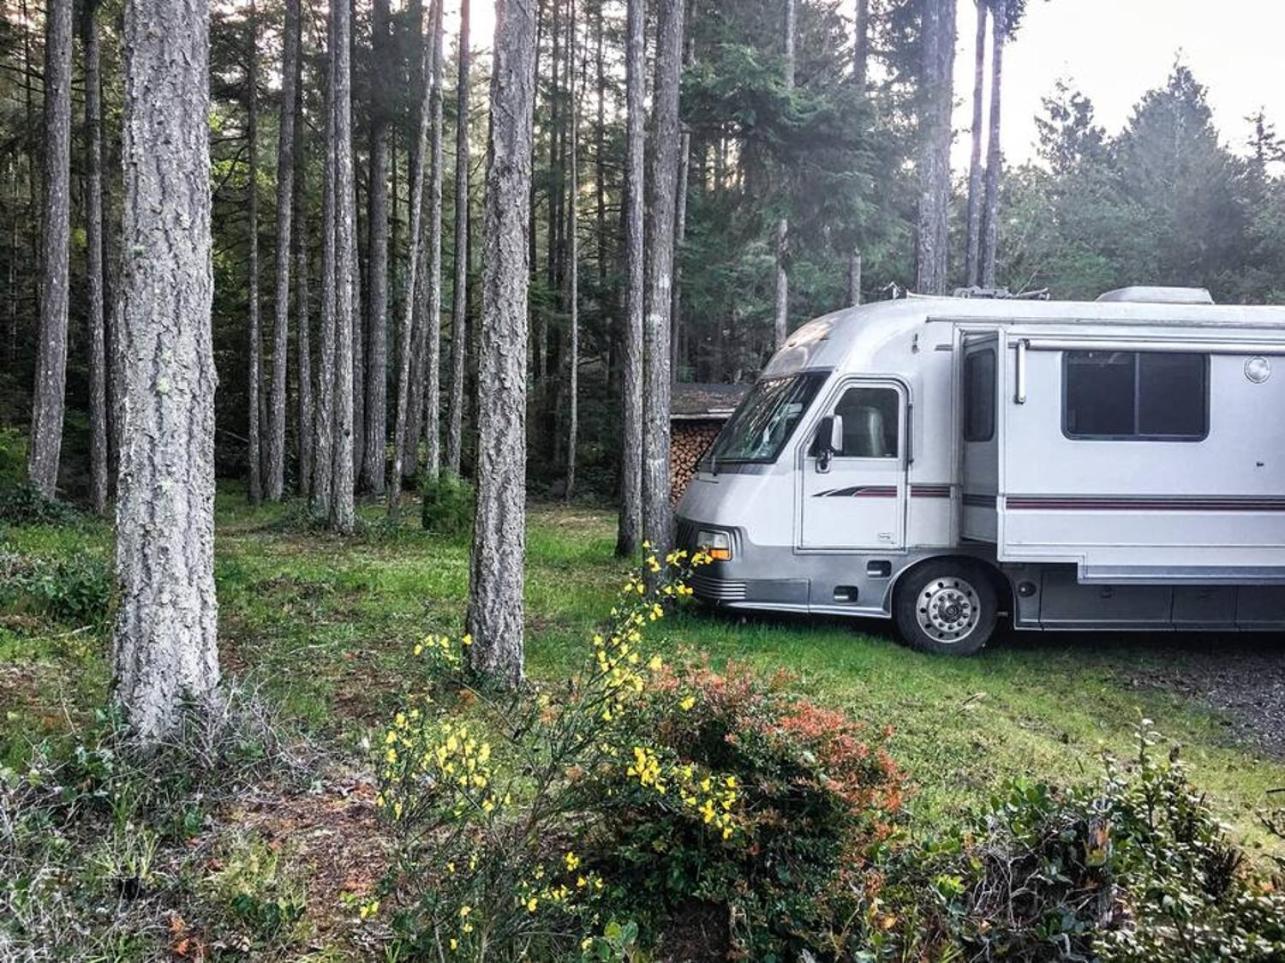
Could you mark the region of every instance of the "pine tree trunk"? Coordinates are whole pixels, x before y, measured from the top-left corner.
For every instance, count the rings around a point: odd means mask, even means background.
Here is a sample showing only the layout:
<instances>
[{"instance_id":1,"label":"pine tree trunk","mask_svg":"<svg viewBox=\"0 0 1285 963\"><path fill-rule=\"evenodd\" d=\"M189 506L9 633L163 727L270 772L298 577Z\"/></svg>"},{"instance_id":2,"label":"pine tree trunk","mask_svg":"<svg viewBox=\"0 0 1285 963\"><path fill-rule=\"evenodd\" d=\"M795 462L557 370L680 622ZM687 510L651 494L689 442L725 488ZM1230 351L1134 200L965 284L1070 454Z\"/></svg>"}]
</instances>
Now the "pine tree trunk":
<instances>
[{"instance_id":1,"label":"pine tree trunk","mask_svg":"<svg viewBox=\"0 0 1285 963\"><path fill-rule=\"evenodd\" d=\"M212 291L208 129L208 8L205 0L130 0L125 9L124 167L126 179L123 233L124 282L121 309L125 420L117 502L116 564L120 600L113 641L114 694L136 739L153 747L175 730L185 705L206 706L216 695L219 673L216 639L217 607L213 571L215 386L211 319Z\"/></svg>"},{"instance_id":2,"label":"pine tree trunk","mask_svg":"<svg viewBox=\"0 0 1285 963\"><path fill-rule=\"evenodd\" d=\"M861 305L862 275L862 254L859 248L854 250L849 257L847 283L848 289L847 294L848 304L853 307Z\"/></svg>"},{"instance_id":3,"label":"pine tree trunk","mask_svg":"<svg viewBox=\"0 0 1285 963\"><path fill-rule=\"evenodd\" d=\"M423 72L414 155L416 159L412 173L410 229L410 240L405 279L412 296L405 298L398 355L399 361L392 483L389 487L388 502L389 516L395 516L400 505L401 483L406 462L415 462L416 456L410 445L419 439L412 439L407 431L407 424L413 399L410 392L417 290L426 286L428 279L419 275L423 229L423 199L426 161L429 157L428 130L433 114L433 95L436 66L431 60ZM429 30L433 29L441 0L433 0ZM421 24L416 24L417 32L425 37ZM430 33L426 38L430 46L433 42Z\"/></svg>"},{"instance_id":4,"label":"pine tree trunk","mask_svg":"<svg viewBox=\"0 0 1285 963\"><path fill-rule=\"evenodd\" d=\"M387 336L389 241L388 206L388 180L390 123L387 109L382 105L392 96L392 86L388 78L390 49L388 0L373 0L372 14L373 94L371 103L370 166L370 185L368 199L369 242L367 343L365 373L365 415L362 484L364 489L377 494L383 493L385 484L387 385Z\"/></svg>"},{"instance_id":5,"label":"pine tree trunk","mask_svg":"<svg viewBox=\"0 0 1285 963\"><path fill-rule=\"evenodd\" d=\"M682 291L682 275L680 257L686 236L687 202L691 146L691 135L689 130L683 129L679 153L679 167L677 188L674 280L671 299L671 376L674 381L679 380L682 369L681 363L684 340L681 305Z\"/></svg>"},{"instance_id":6,"label":"pine tree trunk","mask_svg":"<svg viewBox=\"0 0 1285 963\"><path fill-rule=\"evenodd\" d=\"M685 0L659 0L658 13L651 178L651 200L648 206L646 291L644 335L644 459L642 479L643 532L652 552L663 558L672 543L672 516L670 500L670 309L673 272L676 193L680 138L679 98L682 64Z\"/></svg>"},{"instance_id":7,"label":"pine tree trunk","mask_svg":"<svg viewBox=\"0 0 1285 963\"><path fill-rule=\"evenodd\" d=\"M951 137L952 78L954 54L956 0L935 0L924 5L920 39L922 68L918 169L919 191L916 246L916 291L921 294L941 295L946 293L948 281L948 226L950 183L949 157Z\"/></svg>"},{"instance_id":8,"label":"pine tree trunk","mask_svg":"<svg viewBox=\"0 0 1285 963\"><path fill-rule=\"evenodd\" d=\"M578 135L579 105L575 84L575 36L574 27L569 31L568 46L569 105L568 200L566 235L568 239L567 298L569 328L567 398L567 470L564 497L568 503L573 497L576 478L576 458L578 446L579 340L579 270L578 206L579 176L578 159L579 139ZM569 0L573 26L575 22L575 0Z\"/></svg>"},{"instance_id":9,"label":"pine tree trunk","mask_svg":"<svg viewBox=\"0 0 1285 963\"><path fill-rule=\"evenodd\" d=\"M314 465L314 418L310 317L308 234L305 202L306 188L304 177L306 166L303 157L302 113L300 111L296 132L295 158L296 162L294 231L296 254L297 376L297 449L299 494L305 498L310 497L315 470Z\"/></svg>"},{"instance_id":10,"label":"pine tree trunk","mask_svg":"<svg viewBox=\"0 0 1285 963\"><path fill-rule=\"evenodd\" d=\"M774 327L774 340L777 347L783 346L789 331L788 311L789 303L789 279L786 264L788 256L789 227L787 218L782 217L777 221L776 236L776 277ZM784 65L784 85L787 91L794 88L795 69L796 0L784 0L783 51Z\"/></svg>"},{"instance_id":11,"label":"pine tree trunk","mask_svg":"<svg viewBox=\"0 0 1285 963\"><path fill-rule=\"evenodd\" d=\"M262 343L260 317L258 239L258 55L257 47L258 31L256 0L251 0L249 8L249 48L246 72L248 107L247 147L248 161L247 174L249 238L248 273L248 406L248 455L249 471L248 494L251 504L259 505L263 496L262 473L263 466L261 413L262 409Z\"/></svg>"},{"instance_id":12,"label":"pine tree trunk","mask_svg":"<svg viewBox=\"0 0 1285 963\"><path fill-rule=\"evenodd\" d=\"M605 109L606 91L604 21L604 0L598 0L595 22L596 116L595 127L595 145L596 239L596 254L599 286L604 297L609 273L609 249L606 209L606 130Z\"/></svg>"},{"instance_id":13,"label":"pine tree trunk","mask_svg":"<svg viewBox=\"0 0 1285 963\"><path fill-rule=\"evenodd\" d=\"M333 429L334 439L332 492L329 521L331 529L341 534L351 534L355 526L354 484L355 356L355 341L360 340L358 299L354 291L357 271L356 246L356 206L351 117L351 7L341 0L332 7L334 23L333 106L335 117L335 347L334 358L335 376Z\"/></svg>"},{"instance_id":14,"label":"pine tree trunk","mask_svg":"<svg viewBox=\"0 0 1285 963\"><path fill-rule=\"evenodd\" d=\"M337 281L336 238L335 138L336 134L335 85L335 18L332 12L327 21L328 31L327 76L325 106L326 118L321 248L321 319L316 386L316 405L314 427L314 478L312 488L313 514L328 519L331 511L334 459L334 427L335 411L334 386L336 371L336 285Z\"/></svg>"},{"instance_id":15,"label":"pine tree trunk","mask_svg":"<svg viewBox=\"0 0 1285 963\"><path fill-rule=\"evenodd\" d=\"M1008 30L1007 0L993 0L992 21L992 72L986 178L986 189L983 216L981 267L982 286L992 288L996 286L996 255L997 251L999 194L1002 166L1001 133L1003 51Z\"/></svg>"},{"instance_id":16,"label":"pine tree trunk","mask_svg":"<svg viewBox=\"0 0 1285 963\"><path fill-rule=\"evenodd\" d=\"M366 241L366 251L368 256L370 239L369 222L363 234L359 200L362 182L359 157L353 142L352 85L353 67L358 55L358 32L352 27L357 21L357 0L349 0L349 68L346 81L349 91L348 111L349 123L349 153L352 169L353 227L351 343L352 371L352 471L355 492L365 454L365 357L366 349L364 300L362 294L364 276L363 266L368 270L369 260L362 261L362 238Z\"/></svg>"},{"instance_id":17,"label":"pine tree trunk","mask_svg":"<svg viewBox=\"0 0 1285 963\"><path fill-rule=\"evenodd\" d=\"M980 279L980 256L983 182L982 151L985 50L988 0L974 0L977 11L977 26L975 38L974 85L972 107L971 148L967 204L966 241L966 285L976 286Z\"/></svg>"},{"instance_id":18,"label":"pine tree trunk","mask_svg":"<svg viewBox=\"0 0 1285 963\"><path fill-rule=\"evenodd\" d=\"M42 205L42 240L40 309L28 468L30 481L45 497L56 497L64 416L68 330L70 209L70 138L72 31L72 0L49 0L46 11L45 44L44 171Z\"/></svg>"},{"instance_id":19,"label":"pine tree trunk","mask_svg":"<svg viewBox=\"0 0 1285 963\"><path fill-rule=\"evenodd\" d=\"M442 25L443 0L435 0L432 30L432 58L433 70L431 90L432 116L431 120L429 190L427 216L427 242L421 245L421 258L427 258L420 271L426 281L421 308L421 370L418 380L423 384L426 449L426 470L430 478L437 479L441 465L441 328L442 270L443 112L442 80L443 66Z\"/></svg>"},{"instance_id":20,"label":"pine tree trunk","mask_svg":"<svg viewBox=\"0 0 1285 963\"><path fill-rule=\"evenodd\" d=\"M467 623L473 641L467 652L472 669L498 683L514 687L522 683L524 650L523 601L525 545L526 368L528 271L527 238L534 93L534 52L535 30L533 0L498 0L491 89L491 122L485 199L484 256L479 373L488 390L478 393L477 509L470 563L471 577Z\"/></svg>"},{"instance_id":21,"label":"pine tree trunk","mask_svg":"<svg viewBox=\"0 0 1285 963\"><path fill-rule=\"evenodd\" d=\"M297 102L296 89L301 40L301 22L299 0L286 0L283 46L281 102L278 142L276 199L275 312L269 415L267 497L274 502L283 498L285 465L291 241L294 196L293 191L295 133Z\"/></svg>"},{"instance_id":22,"label":"pine tree trunk","mask_svg":"<svg viewBox=\"0 0 1285 963\"><path fill-rule=\"evenodd\" d=\"M470 66L469 43L469 0L461 0L458 52L455 178L454 271L449 399L449 415L446 449L446 469L457 476L461 471L463 411L465 402L466 359L468 339L467 316L469 226L468 221L469 183L468 96ZM520 4L513 7L514 12L526 7Z\"/></svg>"},{"instance_id":23,"label":"pine tree trunk","mask_svg":"<svg viewBox=\"0 0 1285 963\"><path fill-rule=\"evenodd\" d=\"M626 169L624 224L625 250L625 288L621 350L622 413L620 500L616 554L625 557L637 555L642 541L642 483L644 324L644 127L645 117L644 38L645 0L627 0L626 56Z\"/></svg>"},{"instance_id":24,"label":"pine tree trunk","mask_svg":"<svg viewBox=\"0 0 1285 963\"><path fill-rule=\"evenodd\" d=\"M869 0L856 0L854 21L854 68L853 77L854 83L859 91L864 91L867 83L869 55Z\"/></svg>"},{"instance_id":25,"label":"pine tree trunk","mask_svg":"<svg viewBox=\"0 0 1285 963\"><path fill-rule=\"evenodd\" d=\"M89 332L91 501L95 512L101 514L105 511L108 497L107 369L104 294L101 80L101 60L96 2L86 2L83 10L86 153L85 165L86 263Z\"/></svg>"}]
</instances>

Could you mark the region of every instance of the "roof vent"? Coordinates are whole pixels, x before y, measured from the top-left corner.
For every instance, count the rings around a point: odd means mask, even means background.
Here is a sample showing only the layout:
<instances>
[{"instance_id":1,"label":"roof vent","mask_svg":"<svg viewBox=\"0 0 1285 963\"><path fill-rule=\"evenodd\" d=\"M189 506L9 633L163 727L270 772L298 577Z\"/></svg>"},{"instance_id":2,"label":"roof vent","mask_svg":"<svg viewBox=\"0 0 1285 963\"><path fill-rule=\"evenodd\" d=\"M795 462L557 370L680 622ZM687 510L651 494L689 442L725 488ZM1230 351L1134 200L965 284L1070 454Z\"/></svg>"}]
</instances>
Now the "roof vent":
<instances>
[{"instance_id":1,"label":"roof vent","mask_svg":"<svg viewBox=\"0 0 1285 963\"><path fill-rule=\"evenodd\" d=\"M1205 288L1153 286L1130 286L1109 291L1100 295L1096 300L1100 302L1130 302L1172 304L1193 304L1210 305L1215 303L1209 291Z\"/></svg>"}]
</instances>

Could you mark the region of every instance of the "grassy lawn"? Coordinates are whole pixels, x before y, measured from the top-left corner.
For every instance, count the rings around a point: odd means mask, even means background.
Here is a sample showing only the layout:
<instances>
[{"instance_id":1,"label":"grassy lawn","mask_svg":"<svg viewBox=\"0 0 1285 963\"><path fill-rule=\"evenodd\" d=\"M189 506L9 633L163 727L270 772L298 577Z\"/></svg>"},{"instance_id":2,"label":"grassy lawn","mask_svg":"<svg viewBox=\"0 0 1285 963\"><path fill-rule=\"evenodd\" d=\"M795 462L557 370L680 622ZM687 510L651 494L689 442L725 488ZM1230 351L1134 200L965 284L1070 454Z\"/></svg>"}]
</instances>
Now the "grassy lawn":
<instances>
[{"instance_id":1,"label":"grassy lawn","mask_svg":"<svg viewBox=\"0 0 1285 963\"><path fill-rule=\"evenodd\" d=\"M1285 785L1285 760L1266 758L1236 741L1224 717L1165 688L1137 683L1139 673L1183 658L1196 642L1067 635L1005 637L977 659L930 658L901 648L882 624L712 615L692 610L667 623L671 651L793 672L798 690L874 724L895 727L894 750L917 786L911 806L920 822L956 816L1011 777L1069 782L1097 777L1101 749L1129 755L1139 719L1149 717L1166 737L1181 744L1194 776L1245 840L1254 846L1273 846L1256 828L1254 811L1268 803L1268 790ZM381 524L382 506L366 506L367 534L346 541L293 526L298 507L247 508L241 490L228 488L219 496L217 558L223 666L256 686L327 745L354 749L416 683L408 649L426 631L459 633L467 592L468 544L419 532L416 508L408 507L397 532ZM614 518L601 510L540 505L532 510L529 530L528 667L537 680L576 668L592 625L606 612L627 566L613 557ZM105 699L107 631L0 610L0 764L20 765L31 741L77 723ZM108 556L111 531L99 522L74 527L26 526L0 532L0 551L47 557ZM1269 643L1231 638L1219 641L1233 665L1238 653Z\"/></svg>"}]
</instances>

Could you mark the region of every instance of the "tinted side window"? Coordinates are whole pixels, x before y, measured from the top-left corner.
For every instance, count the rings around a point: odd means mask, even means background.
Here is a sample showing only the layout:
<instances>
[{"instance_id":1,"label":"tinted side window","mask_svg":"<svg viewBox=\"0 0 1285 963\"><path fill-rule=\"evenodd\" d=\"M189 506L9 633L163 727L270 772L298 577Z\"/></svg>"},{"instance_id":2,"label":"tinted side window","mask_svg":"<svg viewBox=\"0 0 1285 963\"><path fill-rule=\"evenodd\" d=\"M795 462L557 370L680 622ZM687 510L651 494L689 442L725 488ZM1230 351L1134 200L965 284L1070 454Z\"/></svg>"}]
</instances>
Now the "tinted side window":
<instances>
[{"instance_id":1,"label":"tinted side window","mask_svg":"<svg viewBox=\"0 0 1285 963\"><path fill-rule=\"evenodd\" d=\"M853 387L846 391L836 407L835 414L843 418L843 450L837 454L845 457L894 458L898 456L899 419L900 411L899 393L894 389L879 387Z\"/></svg>"},{"instance_id":2,"label":"tinted side window","mask_svg":"<svg viewBox=\"0 0 1285 963\"><path fill-rule=\"evenodd\" d=\"M1090 351L1065 354L1064 432L1074 438L1157 440L1200 440L1206 435L1208 406L1207 359L1204 355L1183 353Z\"/></svg>"},{"instance_id":3,"label":"tinted side window","mask_svg":"<svg viewBox=\"0 0 1285 963\"><path fill-rule=\"evenodd\" d=\"M995 422L996 360L994 348L972 352L966 358L964 366L964 440L971 442L985 442L993 438Z\"/></svg>"}]
</instances>

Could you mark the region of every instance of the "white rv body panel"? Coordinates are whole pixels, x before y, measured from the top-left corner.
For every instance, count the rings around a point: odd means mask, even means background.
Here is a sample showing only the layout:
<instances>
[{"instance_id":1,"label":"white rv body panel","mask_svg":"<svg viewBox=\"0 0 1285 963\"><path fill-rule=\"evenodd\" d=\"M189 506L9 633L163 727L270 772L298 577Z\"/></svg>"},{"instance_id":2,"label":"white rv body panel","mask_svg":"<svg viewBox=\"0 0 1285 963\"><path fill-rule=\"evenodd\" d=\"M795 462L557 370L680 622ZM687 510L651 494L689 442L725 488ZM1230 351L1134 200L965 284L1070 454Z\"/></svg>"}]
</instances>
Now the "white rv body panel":
<instances>
[{"instance_id":1,"label":"white rv body panel","mask_svg":"<svg viewBox=\"0 0 1285 963\"><path fill-rule=\"evenodd\" d=\"M1211 305L1186 296L1167 303L1125 301L1061 302L910 297L837 312L802 325L768 363L756 388L806 379L814 389L774 457L703 461L678 510L680 543L693 544L702 528L732 532L735 556L698 575L697 594L734 607L888 616L899 577L925 559L965 555L994 566L1019 624L1037 627L1285 627L1285 308ZM1067 356L1118 357L1156 353L1206 358L1207 422L1203 436L1186 440L1072 437L1063 429ZM994 432L964 425L965 360L988 350L994 355ZM857 452L818 458L813 440L831 417L857 442ZM970 376L985 377L984 362Z\"/></svg>"}]
</instances>

